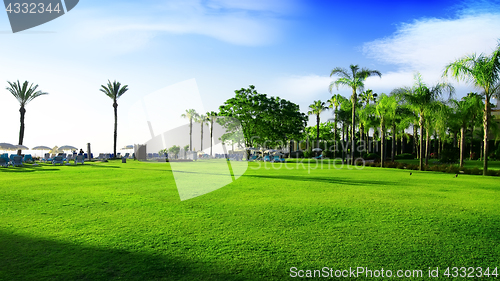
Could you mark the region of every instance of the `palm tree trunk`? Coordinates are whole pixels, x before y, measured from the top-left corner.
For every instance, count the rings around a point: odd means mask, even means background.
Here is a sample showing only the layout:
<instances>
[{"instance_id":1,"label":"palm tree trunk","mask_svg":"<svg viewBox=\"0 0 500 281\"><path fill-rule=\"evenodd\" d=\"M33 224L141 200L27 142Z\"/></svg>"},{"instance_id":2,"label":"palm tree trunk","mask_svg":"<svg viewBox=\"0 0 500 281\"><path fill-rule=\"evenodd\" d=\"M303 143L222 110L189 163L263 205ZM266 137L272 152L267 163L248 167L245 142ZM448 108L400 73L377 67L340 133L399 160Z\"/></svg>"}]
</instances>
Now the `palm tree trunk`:
<instances>
[{"instance_id":1,"label":"palm tree trunk","mask_svg":"<svg viewBox=\"0 0 500 281\"><path fill-rule=\"evenodd\" d=\"M354 160L355 150L355 122L356 110L357 98L356 89L353 89L352 104L352 122L351 127L352 125L351 131L352 129L351 136L351 163L349 164L353 164L352 161Z\"/></svg>"},{"instance_id":2,"label":"palm tree trunk","mask_svg":"<svg viewBox=\"0 0 500 281\"><path fill-rule=\"evenodd\" d=\"M341 141L342 145L341 150L342 148L342 163L344 163L345 155L345 122L342 122L342 137Z\"/></svg>"},{"instance_id":3,"label":"palm tree trunk","mask_svg":"<svg viewBox=\"0 0 500 281\"><path fill-rule=\"evenodd\" d=\"M405 137L404 139L405 134L404 131L403 134L401 136L401 154L402 154L406 153L404 152L405 150Z\"/></svg>"},{"instance_id":4,"label":"palm tree trunk","mask_svg":"<svg viewBox=\"0 0 500 281\"><path fill-rule=\"evenodd\" d=\"M21 106L19 112L20 110L20 125L19 140L18 144L21 145L23 144L24 135L25 125L24 123L25 115L26 110L25 110L24 106ZM17 155L21 155L21 150L18 150L17 153Z\"/></svg>"},{"instance_id":5,"label":"palm tree trunk","mask_svg":"<svg viewBox=\"0 0 500 281\"><path fill-rule=\"evenodd\" d=\"M426 139L425 156L425 163L426 167L428 165L428 161L430 150L430 138L429 129L426 129Z\"/></svg>"},{"instance_id":6,"label":"palm tree trunk","mask_svg":"<svg viewBox=\"0 0 500 281\"><path fill-rule=\"evenodd\" d=\"M420 114L419 123L419 168L421 172L423 169L423 148L422 150L423 144L423 129L424 119L422 114Z\"/></svg>"},{"instance_id":7,"label":"palm tree trunk","mask_svg":"<svg viewBox=\"0 0 500 281\"><path fill-rule=\"evenodd\" d=\"M316 140L318 149L319 147L319 135L320 127L319 129L320 121L320 117L318 113L317 116L317 133Z\"/></svg>"},{"instance_id":8,"label":"palm tree trunk","mask_svg":"<svg viewBox=\"0 0 500 281\"><path fill-rule=\"evenodd\" d=\"M116 101L116 99L113 104L114 110L114 117L115 121L114 128L114 143L113 150L114 156L116 159L116 153L117 135L117 109L118 105Z\"/></svg>"},{"instance_id":9,"label":"palm tree trunk","mask_svg":"<svg viewBox=\"0 0 500 281\"><path fill-rule=\"evenodd\" d=\"M213 119L211 118L210 136L210 156L212 156L212 152L213 140ZM247 160L248 158L248 153L249 155L248 151L249 152L247 149Z\"/></svg>"},{"instance_id":10,"label":"palm tree trunk","mask_svg":"<svg viewBox=\"0 0 500 281\"><path fill-rule=\"evenodd\" d=\"M464 156L465 148L464 150L465 140L465 125L462 125L461 130L460 150L460 167L463 167L464 163Z\"/></svg>"},{"instance_id":11,"label":"palm tree trunk","mask_svg":"<svg viewBox=\"0 0 500 281\"><path fill-rule=\"evenodd\" d=\"M392 130L392 136L391 153L391 162L393 162L395 161L396 147L395 145L397 140L396 139L396 126L395 122L393 122L391 130Z\"/></svg>"},{"instance_id":12,"label":"palm tree trunk","mask_svg":"<svg viewBox=\"0 0 500 281\"><path fill-rule=\"evenodd\" d=\"M418 159L419 157L418 151L417 136L417 126L415 125L413 125L413 145L412 149L414 150L411 152L415 154Z\"/></svg>"},{"instance_id":13,"label":"palm tree trunk","mask_svg":"<svg viewBox=\"0 0 500 281\"><path fill-rule=\"evenodd\" d=\"M191 152L192 150L192 118L190 118L190 142L189 146L190 144L189 148Z\"/></svg>"},{"instance_id":14,"label":"palm tree trunk","mask_svg":"<svg viewBox=\"0 0 500 281\"><path fill-rule=\"evenodd\" d=\"M469 160L472 160L473 147L474 135L474 126L472 126L471 137L470 149L469 153L470 151L469 156Z\"/></svg>"},{"instance_id":15,"label":"palm tree trunk","mask_svg":"<svg viewBox=\"0 0 500 281\"><path fill-rule=\"evenodd\" d=\"M334 130L334 146L333 157L336 158L336 153L338 145L337 138L337 113L335 113ZM336 108L335 111L337 110Z\"/></svg>"},{"instance_id":16,"label":"palm tree trunk","mask_svg":"<svg viewBox=\"0 0 500 281\"><path fill-rule=\"evenodd\" d=\"M382 169L384 167L385 157L385 124L381 124L381 165Z\"/></svg>"},{"instance_id":17,"label":"palm tree trunk","mask_svg":"<svg viewBox=\"0 0 500 281\"><path fill-rule=\"evenodd\" d=\"M487 175L488 165L488 141L489 123L489 119L490 111L489 102L490 98L488 94L486 94L485 108L484 112L485 112L483 119L484 134L483 143L483 151L484 149L483 156L483 176Z\"/></svg>"},{"instance_id":18,"label":"palm tree trunk","mask_svg":"<svg viewBox=\"0 0 500 281\"><path fill-rule=\"evenodd\" d=\"M440 158L442 153L442 142L443 144L442 138L439 138L438 147L438 158Z\"/></svg>"},{"instance_id":19,"label":"palm tree trunk","mask_svg":"<svg viewBox=\"0 0 500 281\"><path fill-rule=\"evenodd\" d=\"M203 127L204 123L202 120L201 125L201 142L200 147L201 147L200 151L203 151Z\"/></svg>"}]
</instances>

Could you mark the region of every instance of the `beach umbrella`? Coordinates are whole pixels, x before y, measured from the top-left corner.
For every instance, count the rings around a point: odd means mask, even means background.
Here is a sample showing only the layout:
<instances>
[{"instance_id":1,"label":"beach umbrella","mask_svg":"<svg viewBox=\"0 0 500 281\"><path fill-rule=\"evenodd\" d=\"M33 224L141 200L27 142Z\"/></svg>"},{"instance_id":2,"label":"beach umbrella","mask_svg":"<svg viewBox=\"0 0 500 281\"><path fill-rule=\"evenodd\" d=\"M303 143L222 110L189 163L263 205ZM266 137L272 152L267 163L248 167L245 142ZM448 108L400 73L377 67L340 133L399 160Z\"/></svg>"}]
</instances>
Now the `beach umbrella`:
<instances>
[{"instance_id":1,"label":"beach umbrella","mask_svg":"<svg viewBox=\"0 0 500 281\"><path fill-rule=\"evenodd\" d=\"M23 145L15 145L16 149L14 150L29 150L29 148Z\"/></svg>"},{"instance_id":2,"label":"beach umbrella","mask_svg":"<svg viewBox=\"0 0 500 281\"><path fill-rule=\"evenodd\" d=\"M65 145L66 146L62 146L57 149L64 151L69 150L74 151L79 149L73 146Z\"/></svg>"},{"instance_id":3,"label":"beach umbrella","mask_svg":"<svg viewBox=\"0 0 500 281\"><path fill-rule=\"evenodd\" d=\"M32 150L43 150L41 151L46 150L51 150L51 148L47 146L37 146L31 149Z\"/></svg>"},{"instance_id":4,"label":"beach umbrella","mask_svg":"<svg viewBox=\"0 0 500 281\"><path fill-rule=\"evenodd\" d=\"M46 150L51 150L51 148L47 146L37 146L31 149L32 150L41 150L42 152L42 157L44 152Z\"/></svg>"},{"instance_id":5,"label":"beach umbrella","mask_svg":"<svg viewBox=\"0 0 500 281\"><path fill-rule=\"evenodd\" d=\"M0 143L0 149L5 150L11 150L16 149L16 146L12 144L8 143Z\"/></svg>"},{"instance_id":6,"label":"beach umbrella","mask_svg":"<svg viewBox=\"0 0 500 281\"><path fill-rule=\"evenodd\" d=\"M320 152L323 150L320 148L315 148L313 149L312 150L312 151L316 152Z\"/></svg>"}]
</instances>

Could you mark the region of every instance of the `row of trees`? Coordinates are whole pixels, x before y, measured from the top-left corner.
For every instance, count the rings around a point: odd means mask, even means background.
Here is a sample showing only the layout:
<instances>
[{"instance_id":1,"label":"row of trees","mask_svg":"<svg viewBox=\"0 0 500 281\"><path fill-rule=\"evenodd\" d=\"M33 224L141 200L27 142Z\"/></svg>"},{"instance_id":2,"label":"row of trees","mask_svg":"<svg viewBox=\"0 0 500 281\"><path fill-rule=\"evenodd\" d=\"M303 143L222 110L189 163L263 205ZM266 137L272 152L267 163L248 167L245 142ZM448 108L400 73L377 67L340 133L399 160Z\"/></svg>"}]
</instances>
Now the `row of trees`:
<instances>
[{"instance_id":1,"label":"row of trees","mask_svg":"<svg viewBox=\"0 0 500 281\"><path fill-rule=\"evenodd\" d=\"M201 114L197 113L195 109L187 109L185 113L181 115L181 117L188 119L190 123L190 142L188 147L189 151L193 151L192 138L192 132L193 122L200 123L201 131L201 137L200 150L203 150L203 145L204 131L203 133L204 126L210 124L210 137L211 141L210 150L210 155L212 155L212 147L213 129L214 123L218 115L216 112L212 111L205 114Z\"/></svg>"},{"instance_id":2,"label":"row of trees","mask_svg":"<svg viewBox=\"0 0 500 281\"><path fill-rule=\"evenodd\" d=\"M460 131L460 163L463 165L466 130L470 128L473 134L476 127L481 125L483 133L483 173L487 174L488 162L488 136L490 132L491 106L490 101L491 97L500 95L500 43L496 50L490 55L483 54L466 56L446 66L442 77L452 77L460 81L466 81L482 91L481 94L471 93L459 101L449 99L454 93L454 87L444 82L431 86L426 85L419 74L415 74L415 82L413 86L397 88L388 95L382 94L377 99L377 95L370 90L364 91L364 82L366 78L375 75L381 77L381 73L377 70L361 69L356 65L351 65L350 69L336 68L332 70L331 76L337 75L341 76L330 84L330 93L334 87L345 86L352 89L352 95L350 100L337 94L332 96L327 102L317 101L310 105L308 115L316 115L316 138L319 143L320 137L320 115L324 110L333 109L335 115L333 133L334 141L338 138L337 129L337 123L342 122L342 138L350 133L351 160L356 152L356 138L362 141L368 139L367 133L369 128L380 129L382 164L384 159L385 136L388 128L392 133L392 160L394 160L394 141L398 132L404 133L406 129L413 127L415 137L417 137L416 129L419 128L419 148L420 169L428 163L430 138L432 134L441 139L449 132ZM483 118L482 125L477 124L477 118ZM443 99L443 94L447 94L447 100ZM356 129L359 133L359 139L356 135ZM350 111L351 117L347 116Z\"/></svg>"}]
</instances>

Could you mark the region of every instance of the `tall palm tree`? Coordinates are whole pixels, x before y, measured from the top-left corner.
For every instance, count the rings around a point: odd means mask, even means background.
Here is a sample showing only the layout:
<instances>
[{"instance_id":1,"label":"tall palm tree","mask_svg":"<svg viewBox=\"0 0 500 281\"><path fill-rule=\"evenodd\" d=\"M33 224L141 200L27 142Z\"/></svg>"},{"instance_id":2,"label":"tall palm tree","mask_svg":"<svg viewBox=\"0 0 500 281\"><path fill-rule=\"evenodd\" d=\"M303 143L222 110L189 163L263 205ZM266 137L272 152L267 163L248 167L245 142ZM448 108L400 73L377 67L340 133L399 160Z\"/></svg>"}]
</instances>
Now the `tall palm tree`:
<instances>
[{"instance_id":1,"label":"tall palm tree","mask_svg":"<svg viewBox=\"0 0 500 281\"><path fill-rule=\"evenodd\" d=\"M206 124L207 126L207 121L209 121L209 120L206 115L202 114L200 114L196 117L195 122L200 123L201 127L201 136L200 151L203 151L203 128Z\"/></svg>"},{"instance_id":2,"label":"tall palm tree","mask_svg":"<svg viewBox=\"0 0 500 281\"><path fill-rule=\"evenodd\" d=\"M404 100L415 110L419 117L419 124L418 122L419 130L419 162L420 170L423 170L424 149L423 144L423 131L425 124L426 114L434 102L438 100L442 93L446 91L449 92L450 96L454 93L454 87L447 83L439 83L430 88L424 83L420 74L416 73L414 77L415 81L413 87L406 87L395 89L394 92L397 95L401 95Z\"/></svg>"},{"instance_id":3,"label":"tall palm tree","mask_svg":"<svg viewBox=\"0 0 500 281\"><path fill-rule=\"evenodd\" d=\"M320 128L319 130L320 119L320 115L323 111L329 109L326 106L325 102L318 100L319 101L314 101L314 103L309 106L309 107L308 115L316 115L316 121L317 134L316 139L317 143L317 147L319 147L319 134Z\"/></svg>"},{"instance_id":4,"label":"tall palm tree","mask_svg":"<svg viewBox=\"0 0 500 281\"><path fill-rule=\"evenodd\" d=\"M216 122L217 116L217 112L212 111L206 113L207 118L210 123L210 156L212 156L213 138L213 125L215 120Z\"/></svg>"},{"instance_id":5,"label":"tall palm tree","mask_svg":"<svg viewBox=\"0 0 500 281\"><path fill-rule=\"evenodd\" d=\"M25 108L28 103L34 99L38 97L43 95L47 95L48 93L38 90L37 92L38 85L33 85L33 82L30 86L28 81L26 81L21 85L18 79L16 84L16 82L13 83L8 81L9 87L6 88L18 101L20 105L20 110L19 108L20 116L20 123L19 140L18 144L21 145L23 144L25 125L24 123L26 110ZM17 154L21 156L21 150L18 150Z\"/></svg>"},{"instance_id":6,"label":"tall palm tree","mask_svg":"<svg viewBox=\"0 0 500 281\"><path fill-rule=\"evenodd\" d=\"M391 123L394 117L396 112L397 104L396 96L392 95L388 96L382 93L379 99L376 106L375 111L377 115L380 119L381 145L381 167L384 167L384 163L386 158L385 156L386 152L385 143L386 125Z\"/></svg>"},{"instance_id":7,"label":"tall palm tree","mask_svg":"<svg viewBox=\"0 0 500 281\"><path fill-rule=\"evenodd\" d=\"M361 92L359 96L361 105L365 104L365 109L369 105L371 101L375 102L378 95L375 93L370 89L367 90L363 92ZM360 140L363 141L364 131L364 122L360 122Z\"/></svg>"},{"instance_id":8,"label":"tall palm tree","mask_svg":"<svg viewBox=\"0 0 500 281\"><path fill-rule=\"evenodd\" d=\"M334 94L327 102L329 103L328 107L332 109L334 109L334 142L336 147L337 144L337 135L338 127L337 129L338 115L338 109L341 104L342 100L345 99L344 97L339 94ZM335 154L337 150L336 148L335 146L334 152L334 157L335 159Z\"/></svg>"},{"instance_id":9,"label":"tall palm tree","mask_svg":"<svg viewBox=\"0 0 500 281\"><path fill-rule=\"evenodd\" d=\"M195 110L196 109L190 109L186 110L186 113L182 114L181 117L189 119L190 125L190 137L189 150L192 151L192 125L193 119L197 117L198 115Z\"/></svg>"},{"instance_id":10,"label":"tall palm tree","mask_svg":"<svg viewBox=\"0 0 500 281\"><path fill-rule=\"evenodd\" d=\"M112 84L108 79L108 83L106 86L102 85L100 91L104 93L106 95L113 100L114 116L114 142L113 149L114 157L116 157L117 132L117 106L118 108L117 100L124 94L129 90L127 85L122 86L120 82L118 82L114 81Z\"/></svg>"},{"instance_id":11,"label":"tall palm tree","mask_svg":"<svg viewBox=\"0 0 500 281\"><path fill-rule=\"evenodd\" d=\"M372 70L365 68L359 69L359 65L350 65L350 71L344 68L337 67L332 70L330 77L334 75L341 76L336 81L332 81L329 88L331 93L333 86L337 87L342 86L350 87L352 90L352 104L354 105L352 108L352 115L351 119L352 123L351 125L352 129L351 136L351 159L354 159L355 141L355 119L356 115L357 95L357 90L362 91L364 87L364 82L368 77L372 76L377 75L381 78L381 73L377 70Z\"/></svg>"},{"instance_id":12,"label":"tall palm tree","mask_svg":"<svg viewBox=\"0 0 500 281\"><path fill-rule=\"evenodd\" d=\"M474 54L465 56L447 65L443 74L443 76L447 76L449 74L458 80L462 80L467 82L482 90L485 97L485 106L483 112L483 127L484 131L483 144L483 162L483 175L487 175L488 163L488 136L490 124L490 120L489 119L491 110L490 105L490 98L492 97L495 85L499 82L500 78L500 41L495 51L489 56L482 53L478 55Z\"/></svg>"}]
</instances>

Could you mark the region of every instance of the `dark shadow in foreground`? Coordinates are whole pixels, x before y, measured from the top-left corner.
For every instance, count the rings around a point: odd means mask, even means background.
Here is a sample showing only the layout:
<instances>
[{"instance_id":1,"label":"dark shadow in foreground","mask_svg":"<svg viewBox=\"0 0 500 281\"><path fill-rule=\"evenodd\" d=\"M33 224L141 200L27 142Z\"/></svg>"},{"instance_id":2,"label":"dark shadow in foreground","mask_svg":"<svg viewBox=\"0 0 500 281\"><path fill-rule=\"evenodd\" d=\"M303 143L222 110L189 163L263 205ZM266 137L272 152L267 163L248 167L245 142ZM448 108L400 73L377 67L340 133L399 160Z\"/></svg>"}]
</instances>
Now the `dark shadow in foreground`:
<instances>
[{"instance_id":1,"label":"dark shadow in foreground","mask_svg":"<svg viewBox=\"0 0 500 281\"><path fill-rule=\"evenodd\" d=\"M241 276L224 274L217 272L217 265L204 263L194 260L184 260L180 257L176 257L135 252L115 249L92 247L69 243L21 236L0 231L0 280L112 280L116 279L125 280L244 280Z\"/></svg>"}]
</instances>

